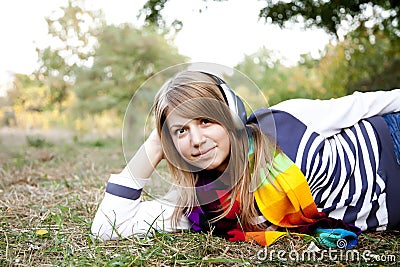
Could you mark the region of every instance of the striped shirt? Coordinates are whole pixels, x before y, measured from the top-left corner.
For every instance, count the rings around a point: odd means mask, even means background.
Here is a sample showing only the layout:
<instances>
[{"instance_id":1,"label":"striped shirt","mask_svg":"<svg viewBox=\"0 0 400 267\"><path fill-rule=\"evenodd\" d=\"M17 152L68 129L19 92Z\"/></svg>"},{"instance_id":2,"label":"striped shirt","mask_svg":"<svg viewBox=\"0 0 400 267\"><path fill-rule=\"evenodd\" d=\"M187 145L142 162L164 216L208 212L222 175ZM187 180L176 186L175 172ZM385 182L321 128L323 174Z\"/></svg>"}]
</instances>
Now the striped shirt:
<instances>
[{"instance_id":1,"label":"striped shirt","mask_svg":"<svg viewBox=\"0 0 400 267\"><path fill-rule=\"evenodd\" d=\"M276 141L279 147L295 162L305 175L310 187L314 199L319 209L325 212L331 217L343 220L359 227L363 230L369 229L384 230L399 223L398 212L391 214L399 202L395 198L398 194L392 188L388 188L388 183L395 188L400 189L400 168L395 161L393 145L386 123L381 116L373 116L365 118L354 118L354 123L346 122L349 126L341 128L333 125L337 120L337 115L340 120L341 113L330 114L324 111L332 101L323 101L325 107L318 112L321 102L311 100L306 102L307 108L303 104L299 106L295 101L289 101L284 105L279 105L270 109L261 109L257 111L250 117L250 121L257 122L262 130ZM329 115L333 116L332 126L323 129L313 126L318 124L315 120L320 120L324 115L327 119L320 124L329 125ZM345 110L343 116L352 117ZM298 113L294 112L297 104ZM313 104L317 104L313 111Z\"/></svg>"},{"instance_id":2,"label":"striped shirt","mask_svg":"<svg viewBox=\"0 0 400 267\"><path fill-rule=\"evenodd\" d=\"M296 162L305 174L316 203L323 211L328 212L331 217L342 218L348 222L352 222L362 229L372 228L387 225L388 219L386 205L385 180L377 172L379 165L379 149L377 138L377 134L370 122L364 120L349 128L345 129L338 134L326 139L306 131L300 144L300 148L305 153L297 153Z\"/></svg>"}]
</instances>

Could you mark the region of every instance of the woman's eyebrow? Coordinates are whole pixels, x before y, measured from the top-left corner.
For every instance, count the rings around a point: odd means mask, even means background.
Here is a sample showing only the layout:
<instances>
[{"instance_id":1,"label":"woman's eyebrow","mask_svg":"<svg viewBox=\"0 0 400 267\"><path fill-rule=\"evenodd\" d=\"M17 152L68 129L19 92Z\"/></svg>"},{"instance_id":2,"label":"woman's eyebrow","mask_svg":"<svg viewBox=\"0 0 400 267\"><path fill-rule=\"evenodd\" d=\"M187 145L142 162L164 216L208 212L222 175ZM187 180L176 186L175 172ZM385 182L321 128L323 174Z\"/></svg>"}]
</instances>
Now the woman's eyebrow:
<instances>
[{"instance_id":1,"label":"woman's eyebrow","mask_svg":"<svg viewBox=\"0 0 400 267\"><path fill-rule=\"evenodd\" d=\"M177 122L179 123L175 123L170 126L169 125L169 129L176 128L181 128L188 124L188 122L184 123Z\"/></svg>"},{"instance_id":2,"label":"woman's eyebrow","mask_svg":"<svg viewBox=\"0 0 400 267\"><path fill-rule=\"evenodd\" d=\"M170 126L169 129L177 128L181 128L185 125L178 124L174 124Z\"/></svg>"},{"instance_id":3,"label":"woman's eyebrow","mask_svg":"<svg viewBox=\"0 0 400 267\"><path fill-rule=\"evenodd\" d=\"M181 128L188 124L192 121L197 120L201 120L201 118L192 118L194 119L189 119L183 123L175 123L170 126L169 125L169 129L171 129L175 127L177 128Z\"/></svg>"}]
</instances>

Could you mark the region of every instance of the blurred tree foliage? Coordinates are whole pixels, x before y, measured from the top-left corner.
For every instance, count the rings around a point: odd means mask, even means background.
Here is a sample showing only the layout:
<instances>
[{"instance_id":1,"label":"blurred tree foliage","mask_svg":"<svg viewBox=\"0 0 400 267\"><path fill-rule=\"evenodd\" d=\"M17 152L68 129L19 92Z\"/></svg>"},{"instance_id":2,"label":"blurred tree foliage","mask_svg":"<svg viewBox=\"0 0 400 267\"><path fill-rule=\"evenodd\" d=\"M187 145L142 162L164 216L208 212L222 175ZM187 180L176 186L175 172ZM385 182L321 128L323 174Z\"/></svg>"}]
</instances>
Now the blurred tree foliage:
<instances>
[{"instance_id":1,"label":"blurred tree foliage","mask_svg":"<svg viewBox=\"0 0 400 267\"><path fill-rule=\"evenodd\" d=\"M398 38L400 34L400 26L399 22L400 14L400 6L398 0L377 0L373 1L367 0L355 0L351 1L345 0L278 0L265 0L265 7L260 10L259 17L283 27L289 22L300 23L307 28L317 27L322 28L328 32L336 35L340 35L340 31L344 31L344 35L358 27L367 28L375 27L380 30L384 30L391 34L387 35L392 39ZM162 16L162 12L169 0L147 0L139 14L145 14L145 21L156 26L161 26L165 21ZM228 0L212 0L219 2ZM211 0L203 0L204 2L211 1Z\"/></svg>"},{"instance_id":2,"label":"blurred tree foliage","mask_svg":"<svg viewBox=\"0 0 400 267\"><path fill-rule=\"evenodd\" d=\"M173 31L177 32L181 29L183 24L181 20L175 18L169 26L164 18L162 13L165 7L169 0L147 0L139 12L138 17L144 17L144 22L147 27L151 27L157 29L161 29L165 34L169 31ZM217 2L228 1L226 0L212 0ZM206 4L207 0L201 0ZM199 12L203 12L203 9L200 9ZM207 7L205 5L205 10Z\"/></svg>"},{"instance_id":3,"label":"blurred tree foliage","mask_svg":"<svg viewBox=\"0 0 400 267\"><path fill-rule=\"evenodd\" d=\"M300 64L290 67L284 67L272 52L263 48L251 55L246 55L236 68L250 77L258 86L268 99L270 105L292 98L315 98L326 99L343 96L358 91L387 90L400 87L400 51L394 48L391 41L385 35L386 31L376 32L376 38L371 39L364 36L368 34L361 27L346 36L345 40L334 45L328 45L322 54L320 59L315 59L308 55L303 55Z\"/></svg>"},{"instance_id":4,"label":"blurred tree foliage","mask_svg":"<svg viewBox=\"0 0 400 267\"><path fill-rule=\"evenodd\" d=\"M50 91L48 87L39 81L32 75L20 74L16 74L14 78L13 86L12 90L9 90L7 94L10 101L16 106L26 111L37 112L41 112L50 108L51 108L49 95Z\"/></svg>"},{"instance_id":5,"label":"blurred tree foliage","mask_svg":"<svg viewBox=\"0 0 400 267\"><path fill-rule=\"evenodd\" d=\"M99 45L95 52L92 66L81 68L77 75L76 86L76 95L79 100L77 108L94 113L110 109L115 109L122 115L126 108L128 103L135 92L150 76L163 69L172 65L185 62L187 59L179 54L177 50L164 36L151 31L150 29L142 30L137 29L128 24L116 26L105 26L98 38Z\"/></svg>"},{"instance_id":6,"label":"blurred tree foliage","mask_svg":"<svg viewBox=\"0 0 400 267\"><path fill-rule=\"evenodd\" d=\"M372 38L367 31L360 28L348 35L344 42L339 45L343 46L346 54L346 60L343 67L348 70L348 76L347 93L357 90L362 91L367 91L381 89L388 89L399 88L400 84L400 38L394 39L389 39L387 31L376 31Z\"/></svg>"},{"instance_id":7,"label":"blurred tree foliage","mask_svg":"<svg viewBox=\"0 0 400 267\"><path fill-rule=\"evenodd\" d=\"M301 96L310 97L314 95L314 85L322 85L325 89L315 90L327 93L320 97L338 96L350 93L356 90L364 91L382 89L388 89L399 86L400 78L399 66L400 56L400 6L397 0L379 0L375 1L363 0L350 1L346 0L288 0L284 1L270 0L265 0L265 7L260 10L259 17L264 19L268 23L273 23L283 27L295 24L301 25L305 28L312 29L316 27L321 28L332 35L335 45L330 45L320 62L313 61L309 56L305 56L303 60L305 64L301 67L285 69L277 62L272 67L270 58L267 60L259 55L266 51L259 51L252 55L248 55L239 65L242 71L252 76L256 75L264 75L263 79L253 78L279 95L270 97L282 99L283 90L292 91L292 96ZM163 20L162 11L170 0L148 0L142 10L146 15L145 20L158 26ZM301 75L305 75L305 83L309 78L315 82L315 75L324 75L324 80L318 83L307 84L307 90L303 91L303 85L295 81ZM292 87L297 84L298 90L304 92L293 92ZM246 68L258 68L255 73L244 69ZM220 0L204 0L204 2L211 1L222 1ZM263 73L260 69L269 70ZM311 65L319 70L311 69ZM279 85L279 91L275 85Z\"/></svg>"},{"instance_id":8,"label":"blurred tree foliage","mask_svg":"<svg viewBox=\"0 0 400 267\"><path fill-rule=\"evenodd\" d=\"M165 4L168 0L148 0L139 12L138 17L144 17L144 27L149 28L156 31L161 34L171 34L173 35L180 31L182 27L182 21L176 19L171 22L173 23L167 24L161 13L165 6Z\"/></svg>"},{"instance_id":9,"label":"blurred tree foliage","mask_svg":"<svg viewBox=\"0 0 400 267\"><path fill-rule=\"evenodd\" d=\"M94 52L94 48L97 41L96 37L104 24L104 20L100 11L92 11L84 8L84 0L69 0L66 6L61 7L50 16L45 19L48 25L48 32L51 42L47 47L37 49L39 61L39 67L36 74L38 79L44 84L47 85L50 91L49 96L50 103L57 105L61 111L62 104L68 97L72 90L76 77L76 70L83 66L90 65Z\"/></svg>"},{"instance_id":10,"label":"blurred tree foliage","mask_svg":"<svg viewBox=\"0 0 400 267\"><path fill-rule=\"evenodd\" d=\"M66 5L61 7L46 19L48 26L48 31L51 42L47 47L37 49L39 61L39 68L35 74L37 84L33 86L21 77L16 77L16 82L14 88L10 94L16 104L20 106L35 99L27 100L32 94L33 87L42 89L43 94L36 101L43 100L37 111L49 108L58 108L60 112L71 105L75 115L83 116L87 113L95 114L106 110L115 109L120 116L125 110L128 103L135 91L147 79L154 73L172 65L185 62L187 58L179 54L173 43L173 37L168 30L147 25L141 29L134 28L131 24L113 25L106 25L102 12L85 9L85 0L69 0Z\"/></svg>"},{"instance_id":11,"label":"blurred tree foliage","mask_svg":"<svg viewBox=\"0 0 400 267\"><path fill-rule=\"evenodd\" d=\"M318 27L341 38L336 47L330 45L325 56L320 62L320 72L325 78L324 85L332 88L332 96L352 93L356 90L361 91L368 91L382 89L391 89L400 85L400 26L399 22L400 16L400 6L397 0L387 0L367 1L363 0L351 1L344 0L336 1L302 0L282 1L266 0L266 7L261 10L259 16L273 23L284 26L289 22L302 24L306 28Z\"/></svg>"},{"instance_id":12,"label":"blurred tree foliage","mask_svg":"<svg viewBox=\"0 0 400 267\"><path fill-rule=\"evenodd\" d=\"M400 15L400 6L397 0L377 0L373 1L367 0L356 0L352 1L344 0L295 0L287 1L265 0L266 6L260 10L259 16L267 20L284 27L286 22L300 23L309 28L315 26L323 29L330 33L341 35L341 30L345 34L359 27L369 29L373 27L377 29L387 31L390 38L398 38L400 33L400 26L398 22Z\"/></svg>"},{"instance_id":13,"label":"blurred tree foliage","mask_svg":"<svg viewBox=\"0 0 400 267\"><path fill-rule=\"evenodd\" d=\"M121 118L132 96L152 75L172 65L187 62L187 58L179 54L173 43L174 35L181 25L178 20L168 26L162 16L162 11L168 0L149 0L141 11L147 22L142 28L136 28L129 24L115 25L106 25L101 12L86 10L84 6L84 0L69 0L67 5L61 8L47 19L50 36L52 40L49 46L38 50L40 67L34 76L26 75L16 75L14 85L8 96L14 106L19 106L21 110L37 113L53 109L73 111L80 117L110 111ZM338 97L356 91L364 91L399 87L400 79L400 42L398 24L398 8L393 1L377 1L373 4L360 1L352 1L348 3L344 1L267 1L267 8L260 16L284 26L284 21L297 21L303 23L305 27L321 27L332 33L332 41L317 59L305 54L297 66L284 66L277 55L263 47L254 53L245 56L236 68L251 78L267 97L270 105L291 98L325 98ZM145 101L142 106L135 106L134 113L135 121L139 110L146 111L146 105L151 105L154 90L158 89L164 79L160 79L152 84L153 88L146 88L142 91ZM339 12L335 26L324 26L326 13ZM284 16L277 11L285 6L290 9ZM311 12L323 12L314 18ZM340 32L345 33L339 38L333 37ZM240 86L240 81L236 82L232 86ZM293 5L299 6L296 10Z\"/></svg>"},{"instance_id":14,"label":"blurred tree foliage","mask_svg":"<svg viewBox=\"0 0 400 267\"><path fill-rule=\"evenodd\" d=\"M400 39L394 40L389 39L386 31L377 31L372 39L369 34L365 29L359 28L345 36L344 40L336 45L329 45L326 49L326 54L312 67L322 79L322 85L326 90L330 97L334 97L352 93L355 91L364 91L387 90L400 87L400 51L398 48L400 44Z\"/></svg>"},{"instance_id":15,"label":"blurred tree foliage","mask_svg":"<svg viewBox=\"0 0 400 267\"><path fill-rule=\"evenodd\" d=\"M249 76L261 90L268 100L268 104L272 105L291 98L318 98L327 93L322 89L322 79L316 73L315 68L309 68L305 65L287 67L281 64L279 58L274 55L273 51L261 47L256 53L244 57L243 61L238 64L235 68Z\"/></svg>"}]
</instances>

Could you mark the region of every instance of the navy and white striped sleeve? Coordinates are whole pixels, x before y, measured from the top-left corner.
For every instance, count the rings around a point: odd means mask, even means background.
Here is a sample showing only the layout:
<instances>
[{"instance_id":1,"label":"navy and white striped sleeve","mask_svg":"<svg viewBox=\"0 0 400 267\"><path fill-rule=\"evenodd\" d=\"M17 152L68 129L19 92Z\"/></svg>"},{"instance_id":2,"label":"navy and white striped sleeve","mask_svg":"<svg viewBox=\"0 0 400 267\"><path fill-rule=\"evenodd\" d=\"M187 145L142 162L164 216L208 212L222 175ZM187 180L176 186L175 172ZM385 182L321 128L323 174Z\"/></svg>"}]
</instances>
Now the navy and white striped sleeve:
<instances>
[{"instance_id":1,"label":"navy and white striped sleeve","mask_svg":"<svg viewBox=\"0 0 400 267\"><path fill-rule=\"evenodd\" d=\"M129 177L119 174L112 174L107 184L104 197L98 209L92 224L91 230L92 234L103 240L118 239L131 236L137 234L143 234L148 233L150 228L160 231L170 232L180 229L188 229L190 226L185 216L174 226L171 223L171 216L175 207L174 203L159 200L145 201L141 201L140 195L148 179L141 179Z\"/></svg>"},{"instance_id":2,"label":"navy and white striped sleeve","mask_svg":"<svg viewBox=\"0 0 400 267\"><path fill-rule=\"evenodd\" d=\"M344 128L351 127L361 120L375 116L400 111L400 89L396 89L389 91L361 92L356 92L350 95L334 99L324 100L298 99L293 99L285 101L271 107L271 109L284 111L292 115L302 122L315 132L325 137L330 137L338 133Z\"/></svg>"}]
</instances>

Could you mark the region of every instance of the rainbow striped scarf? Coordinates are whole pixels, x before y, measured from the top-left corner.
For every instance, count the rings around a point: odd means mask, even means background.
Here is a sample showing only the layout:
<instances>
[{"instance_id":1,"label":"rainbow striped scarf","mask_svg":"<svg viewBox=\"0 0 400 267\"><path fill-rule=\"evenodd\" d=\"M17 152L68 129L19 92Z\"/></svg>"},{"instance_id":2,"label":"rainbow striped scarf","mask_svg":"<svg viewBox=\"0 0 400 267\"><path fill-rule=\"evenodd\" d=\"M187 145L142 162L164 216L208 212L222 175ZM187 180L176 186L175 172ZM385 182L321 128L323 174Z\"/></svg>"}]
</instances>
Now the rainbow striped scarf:
<instances>
[{"instance_id":1,"label":"rainbow striped scarf","mask_svg":"<svg viewBox=\"0 0 400 267\"><path fill-rule=\"evenodd\" d=\"M357 235L361 232L358 228L347 224L340 220L328 218L325 213L318 211L305 177L299 168L282 152L275 155L272 165L269 168L269 180L264 173L261 173L261 179L260 184L254 194L256 202L261 213L269 222L281 228L287 228L288 231L316 235L318 239L321 243L330 247L337 247L338 240L346 240L347 244L346 248L354 247L357 243ZM289 232L280 231L266 231L262 232L245 232L245 241L255 241L262 245L269 245ZM254 154L251 148L249 155L250 168L254 163Z\"/></svg>"},{"instance_id":2,"label":"rainbow striped scarf","mask_svg":"<svg viewBox=\"0 0 400 267\"><path fill-rule=\"evenodd\" d=\"M241 241L256 242L265 246L270 245L280 238L288 234L312 235L316 237L319 242L330 247L337 247L340 240L340 247L349 249L356 245L360 231L357 227L349 225L340 220L330 218L324 213L318 211L305 177L301 171L282 151L275 154L272 164L268 165L269 179L264 170L260 176L260 181L254 193L255 200L258 208L265 219L277 227L279 231L268 231L248 232L241 228L241 224L237 220L237 216L240 212L240 199L236 200L232 208L226 216L218 221L210 224L209 219L216 215L215 211L228 208L225 201L229 196L230 187L220 181L206 180L207 176L200 180L204 184L197 184L197 197L207 204L196 207L187 215L192 224L192 229L196 231L203 231L210 230L213 225L215 234L223 236L231 241ZM250 170L254 170L254 154L251 139L250 139L249 163Z\"/></svg>"}]
</instances>

